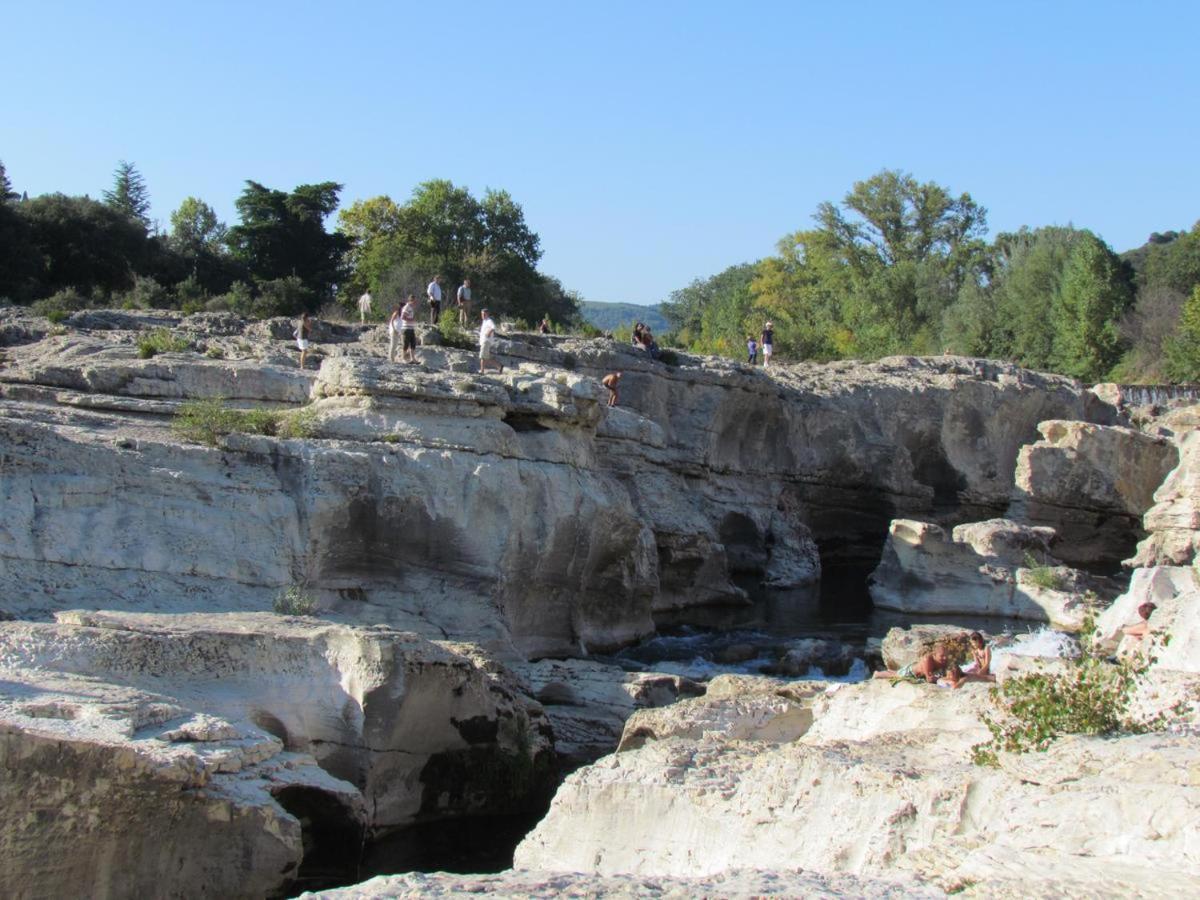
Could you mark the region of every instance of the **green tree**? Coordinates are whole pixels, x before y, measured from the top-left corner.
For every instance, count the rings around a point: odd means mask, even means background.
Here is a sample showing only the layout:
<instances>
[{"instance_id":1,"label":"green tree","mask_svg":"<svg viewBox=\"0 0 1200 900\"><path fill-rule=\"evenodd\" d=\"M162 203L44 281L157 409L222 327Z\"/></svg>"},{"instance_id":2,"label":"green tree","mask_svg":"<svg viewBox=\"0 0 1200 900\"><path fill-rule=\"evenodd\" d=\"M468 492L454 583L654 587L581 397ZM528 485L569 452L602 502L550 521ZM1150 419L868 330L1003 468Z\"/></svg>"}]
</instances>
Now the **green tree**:
<instances>
[{"instance_id":1,"label":"green tree","mask_svg":"<svg viewBox=\"0 0 1200 900\"><path fill-rule=\"evenodd\" d=\"M20 195L13 190L13 186L2 161L0 161L0 203L5 203L20 199Z\"/></svg>"},{"instance_id":2,"label":"green tree","mask_svg":"<svg viewBox=\"0 0 1200 900\"><path fill-rule=\"evenodd\" d=\"M1190 231L1179 234L1174 240L1152 243L1138 277L1143 289L1168 288L1186 296L1200 283L1200 221Z\"/></svg>"},{"instance_id":3,"label":"green tree","mask_svg":"<svg viewBox=\"0 0 1200 900\"><path fill-rule=\"evenodd\" d=\"M1171 380L1177 382L1194 382L1200 380L1200 285L1198 285L1183 304L1176 331L1163 342L1166 375Z\"/></svg>"},{"instance_id":4,"label":"green tree","mask_svg":"<svg viewBox=\"0 0 1200 900\"><path fill-rule=\"evenodd\" d=\"M420 183L403 206L384 196L356 202L339 214L339 230L349 240L348 260L352 270L342 297L352 297L367 288L390 302L410 290L422 295L426 283L435 274L442 274L452 291L462 277L471 277L477 304L485 303L495 311L532 321L546 314L557 321L572 321L578 317L577 301L558 282L539 273L536 268L541 256L540 239L526 224L522 208L506 191L487 190L479 201L468 191L444 179Z\"/></svg>"},{"instance_id":5,"label":"green tree","mask_svg":"<svg viewBox=\"0 0 1200 900\"><path fill-rule=\"evenodd\" d=\"M148 215L150 207L149 191L141 174L132 163L121 159L114 173L113 188L103 193L105 203L142 225L143 230L149 231L150 223Z\"/></svg>"},{"instance_id":6,"label":"green tree","mask_svg":"<svg viewBox=\"0 0 1200 900\"><path fill-rule=\"evenodd\" d=\"M1088 381L1099 380L1117 364L1123 350L1119 322L1132 304L1130 273L1106 244L1094 235L1087 233L1076 244L1064 270L1060 298L1052 317L1054 334L1053 347L1055 369Z\"/></svg>"},{"instance_id":7,"label":"green tree","mask_svg":"<svg viewBox=\"0 0 1200 900\"><path fill-rule=\"evenodd\" d=\"M173 212L170 218L171 225L170 242L177 250L187 256L196 256L205 252L217 254L224 251L224 243L228 228L218 219L214 210L204 201L189 196L183 200L178 209Z\"/></svg>"},{"instance_id":8,"label":"green tree","mask_svg":"<svg viewBox=\"0 0 1200 900\"><path fill-rule=\"evenodd\" d=\"M247 181L247 186L236 202L241 222L229 229L226 240L234 257L258 284L296 276L305 290L287 292L288 297L301 298L308 309L314 309L331 296L335 285L341 283L344 273L343 257L350 243L344 234L326 232L324 222L337 208L341 185L333 182L298 186L290 193L270 189L254 181Z\"/></svg>"},{"instance_id":9,"label":"green tree","mask_svg":"<svg viewBox=\"0 0 1200 900\"><path fill-rule=\"evenodd\" d=\"M992 247L988 267L991 275L986 288L981 288L982 296L967 289L961 292L955 304L947 313L951 320L970 320L972 302L978 311L987 316L978 306L990 301L992 309L985 347L963 345L959 340L961 334L944 333L946 344L960 352L979 352L989 356L1011 359L1031 368L1048 369L1054 365L1054 311L1059 305L1063 274L1074 247L1088 233L1071 227L1048 227L998 235Z\"/></svg>"},{"instance_id":10,"label":"green tree","mask_svg":"<svg viewBox=\"0 0 1200 900\"><path fill-rule=\"evenodd\" d=\"M60 194L50 194L31 199L16 206L28 226L28 237L33 257L39 262L36 283L26 289L27 296L45 296L72 286L84 293L123 291L132 287L135 273L142 271L153 246L141 224L111 206L83 197L70 197Z\"/></svg>"}]
</instances>

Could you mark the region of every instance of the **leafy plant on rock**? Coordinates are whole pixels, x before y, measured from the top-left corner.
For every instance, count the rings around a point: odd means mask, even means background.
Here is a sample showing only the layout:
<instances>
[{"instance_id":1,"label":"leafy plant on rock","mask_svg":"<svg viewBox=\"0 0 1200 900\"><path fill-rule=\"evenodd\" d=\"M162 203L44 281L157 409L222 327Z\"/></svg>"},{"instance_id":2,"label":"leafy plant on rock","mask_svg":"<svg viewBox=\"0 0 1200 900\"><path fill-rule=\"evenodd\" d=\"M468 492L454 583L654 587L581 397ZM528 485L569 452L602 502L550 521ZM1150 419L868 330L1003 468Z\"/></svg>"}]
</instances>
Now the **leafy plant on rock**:
<instances>
[{"instance_id":1,"label":"leafy plant on rock","mask_svg":"<svg viewBox=\"0 0 1200 900\"><path fill-rule=\"evenodd\" d=\"M1120 733L1143 733L1161 726L1163 716L1145 720L1130 713L1131 702L1136 689L1154 658L1140 655L1112 660L1099 655L1094 647L1095 627L1090 617L1085 621L1081 636L1081 656L1061 672L1035 672L1010 678L988 691L993 710L982 713L981 719L991 734L990 740L973 747L973 761L980 765L997 765L1000 752L1019 753L1045 750L1059 737L1072 734L1101 735Z\"/></svg>"},{"instance_id":2,"label":"leafy plant on rock","mask_svg":"<svg viewBox=\"0 0 1200 900\"><path fill-rule=\"evenodd\" d=\"M300 587L296 585L291 585L276 596L273 605L273 610L276 614L292 616L313 616L318 610L317 601Z\"/></svg>"},{"instance_id":3,"label":"leafy plant on rock","mask_svg":"<svg viewBox=\"0 0 1200 900\"><path fill-rule=\"evenodd\" d=\"M284 439L310 438L316 434L316 411L309 406L298 410L240 409L230 407L223 400L210 399L186 402L181 406L172 424L176 433L185 439L218 447L221 438L234 433L253 434L277 437Z\"/></svg>"}]
</instances>

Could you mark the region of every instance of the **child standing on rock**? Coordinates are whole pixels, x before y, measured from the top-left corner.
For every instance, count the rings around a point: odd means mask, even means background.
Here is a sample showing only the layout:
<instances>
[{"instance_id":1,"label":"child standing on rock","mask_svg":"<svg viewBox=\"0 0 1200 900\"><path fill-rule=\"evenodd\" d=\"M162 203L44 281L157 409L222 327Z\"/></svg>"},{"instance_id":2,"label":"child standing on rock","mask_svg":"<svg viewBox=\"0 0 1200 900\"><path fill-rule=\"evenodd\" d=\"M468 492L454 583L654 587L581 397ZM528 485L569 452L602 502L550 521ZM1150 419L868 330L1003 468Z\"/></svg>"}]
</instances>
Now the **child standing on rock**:
<instances>
[{"instance_id":1,"label":"child standing on rock","mask_svg":"<svg viewBox=\"0 0 1200 900\"><path fill-rule=\"evenodd\" d=\"M747 341L748 364L752 366L756 364L758 348L758 344L753 336L750 336Z\"/></svg>"},{"instance_id":2,"label":"child standing on rock","mask_svg":"<svg viewBox=\"0 0 1200 900\"><path fill-rule=\"evenodd\" d=\"M300 354L299 367L304 370L306 362L306 357L311 338L312 324L308 313L304 311L294 334Z\"/></svg>"}]
</instances>

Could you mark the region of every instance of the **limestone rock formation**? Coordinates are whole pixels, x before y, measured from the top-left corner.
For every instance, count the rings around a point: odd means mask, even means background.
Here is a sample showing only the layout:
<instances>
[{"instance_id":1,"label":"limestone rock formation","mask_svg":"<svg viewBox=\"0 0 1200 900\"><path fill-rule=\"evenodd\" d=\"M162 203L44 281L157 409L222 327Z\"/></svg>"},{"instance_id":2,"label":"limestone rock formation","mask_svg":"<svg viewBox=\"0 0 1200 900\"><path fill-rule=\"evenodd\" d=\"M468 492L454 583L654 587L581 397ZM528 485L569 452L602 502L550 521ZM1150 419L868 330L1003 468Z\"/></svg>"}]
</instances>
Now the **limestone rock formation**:
<instances>
[{"instance_id":1,"label":"limestone rock formation","mask_svg":"<svg viewBox=\"0 0 1200 900\"><path fill-rule=\"evenodd\" d=\"M354 866L364 833L431 818L518 810L539 805L551 775L549 732L539 707L524 699L511 675L467 646L440 644L384 627L358 628L264 614L159 616L104 613L64 613L56 623L9 622L0 625L0 740L6 808L31 810L0 821L0 864L8 889L39 896L188 894L199 882L211 894L261 897L301 874L306 864Z\"/></svg>"},{"instance_id":2,"label":"limestone rock formation","mask_svg":"<svg viewBox=\"0 0 1200 900\"><path fill-rule=\"evenodd\" d=\"M768 374L679 353L671 366L613 342L508 334L501 352L511 372L479 377L469 350L423 345L417 367L389 365L382 327L319 323L312 356L319 368L299 371L286 319L252 323L230 314L181 315L170 311L85 311L56 328L23 310L4 310L0 392L0 497L7 514L0 523L0 592L4 612L38 619L72 607L165 611L266 609L280 589L299 584L319 599L325 614L345 621L384 622L429 636L471 639L532 656L573 654L626 644L652 631L655 617L705 604L746 604L745 582L785 587L815 583L823 563L872 560L891 517L911 513L960 520L1005 506L1017 450L1046 418L1105 419L1111 412L1072 381L957 357L782 367ZM167 426L183 400L221 397L242 408L307 409L315 440L233 434L211 449L182 441ZM168 329L193 349L139 358L138 342L148 329ZM595 378L616 368L625 371L620 409L608 410Z\"/></svg>"},{"instance_id":3,"label":"limestone rock formation","mask_svg":"<svg viewBox=\"0 0 1200 900\"><path fill-rule=\"evenodd\" d=\"M1049 420L1038 424L1042 439L1021 449L1015 471L1016 490L1009 516L1028 523L1052 526L1058 535L1054 553L1066 562L1078 566L1113 566L1132 552L1136 542L1144 536L1141 519L1153 502L1154 493L1178 461L1179 453L1170 440L1121 426L1104 426L1078 421Z\"/></svg>"},{"instance_id":4,"label":"limestone rock formation","mask_svg":"<svg viewBox=\"0 0 1200 900\"><path fill-rule=\"evenodd\" d=\"M1057 565L1045 550L1050 534L1049 530L1021 525L1003 519L960 526L950 535L933 523L899 519L892 522L879 566L870 577L870 592L876 607L920 614L964 614L1025 619L1044 622L1066 630L1079 630L1086 616L1116 595L1118 587L1107 579ZM1029 567L1030 561L1050 564ZM1019 562L1019 554L1033 556Z\"/></svg>"},{"instance_id":5,"label":"limestone rock formation","mask_svg":"<svg viewBox=\"0 0 1200 900\"><path fill-rule=\"evenodd\" d=\"M1154 505L1145 513L1144 524L1148 535L1138 547L1137 552L1127 564L1134 566L1178 566L1192 564L1197 558L1197 551L1200 546L1200 431L1191 430L1179 438L1179 464L1167 477L1154 495Z\"/></svg>"},{"instance_id":6,"label":"limestone rock formation","mask_svg":"<svg viewBox=\"0 0 1200 900\"><path fill-rule=\"evenodd\" d=\"M952 691L935 687L877 682L841 688L814 705L815 723L799 741L729 740L716 734L651 741L574 773L560 790L548 815L517 849L516 866L529 869L664 876L715 874L729 869L774 868L780 861L819 873L912 875L950 890L980 896L1037 896L1188 892L1200 872L1200 824L1195 815L1200 789L1192 775L1193 739L1159 734L1109 739L1072 738L1058 741L1045 753L1004 759L1000 769L982 768L968 762L969 746L987 735L976 715L983 684Z\"/></svg>"}]
</instances>

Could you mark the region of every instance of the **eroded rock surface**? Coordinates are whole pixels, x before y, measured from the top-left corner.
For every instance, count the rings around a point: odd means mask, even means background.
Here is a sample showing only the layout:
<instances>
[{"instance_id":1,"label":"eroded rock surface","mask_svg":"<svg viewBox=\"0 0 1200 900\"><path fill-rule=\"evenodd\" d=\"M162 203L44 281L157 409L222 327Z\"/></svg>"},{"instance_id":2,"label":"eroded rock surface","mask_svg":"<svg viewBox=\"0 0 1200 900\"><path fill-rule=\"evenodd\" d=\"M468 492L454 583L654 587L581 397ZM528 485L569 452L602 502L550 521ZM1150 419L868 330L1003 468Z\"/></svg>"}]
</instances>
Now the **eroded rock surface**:
<instances>
[{"instance_id":1,"label":"eroded rock surface","mask_svg":"<svg viewBox=\"0 0 1200 900\"><path fill-rule=\"evenodd\" d=\"M4 312L5 356L0 372L0 496L7 513L0 525L0 595L6 612L39 619L71 607L174 611L266 609L280 589L300 584L319 598L326 614L345 621L384 622L433 637L467 638L533 655L566 655L624 645L651 632L655 616L703 604L746 604L743 579L784 587L813 584L821 572L818 538L829 561L873 559L889 519L906 512L961 518L1005 505L1017 450L1046 418L1107 416L1106 409L1072 381L955 357L780 367L769 375L731 363L682 355L670 366L614 343L509 334L502 347L507 373L478 377L469 351L425 345L420 367L390 365L382 327L321 323L315 337L317 369L298 370L286 320L251 323L228 314L181 315L167 311L86 311L57 329L21 310ZM295 409L308 402L315 440L231 435L213 449L181 441L167 426L182 400L225 397L237 405ZM136 341L149 328L168 328L193 349L140 360ZM623 369L622 407L609 411L595 377Z\"/></svg>"},{"instance_id":2,"label":"eroded rock surface","mask_svg":"<svg viewBox=\"0 0 1200 900\"><path fill-rule=\"evenodd\" d=\"M572 775L556 797L550 813L517 850L516 865L533 869L664 876L713 874L727 869L775 867L779 860L817 873L907 874L976 896L1026 896L1143 894L1161 897L1188 890L1200 871L1193 739L1160 734L1108 739L1069 738L1044 753L1004 759L999 770L970 764L969 747L988 735L976 716L984 684L953 691L931 686L876 682L843 688L815 703L815 722L800 740L781 743L744 736L671 737L616 754Z\"/></svg>"},{"instance_id":3,"label":"eroded rock surface","mask_svg":"<svg viewBox=\"0 0 1200 900\"><path fill-rule=\"evenodd\" d=\"M1154 494L1180 459L1176 447L1168 439L1121 426L1104 426L1078 421L1049 420L1038 424L1042 439L1021 449L1016 462L1014 503L1008 515L1022 521L1053 527L1058 535L1054 553L1066 562L1078 566L1098 565L1112 567L1131 554L1137 541L1144 537L1141 519L1154 502Z\"/></svg>"},{"instance_id":4,"label":"eroded rock surface","mask_svg":"<svg viewBox=\"0 0 1200 900\"><path fill-rule=\"evenodd\" d=\"M302 865L326 858L353 873L364 833L433 818L537 808L551 781L550 736L539 707L522 698L511 676L472 647L436 643L385 627L357 628L263 614L159 616L64 612L56 623L7 622L0 625L0 728L6 809L28 811L0 821L0 861L7 887L31 896L189 894L201 883L211 895L262 896L300 875Z\"/></svg>"},{"instance_id":5,"label":"eroded rock surface","mask_svg":"<svg viewBox=\"0 0 1200 900\"><path fill-rule=\"evenodd\" d=\"M1062 566L1045 550L1052 532L1000 519L960 526L950 534L934 523L900 519L891 524L880 564L870 577L870 592L876 607L918 614L964 614L1025 619L1047 623L1064 630L1078 630L1088 614L1104 607L1118 593L1118 586L1109 580Z\"/></svg>"}]
</instances>

